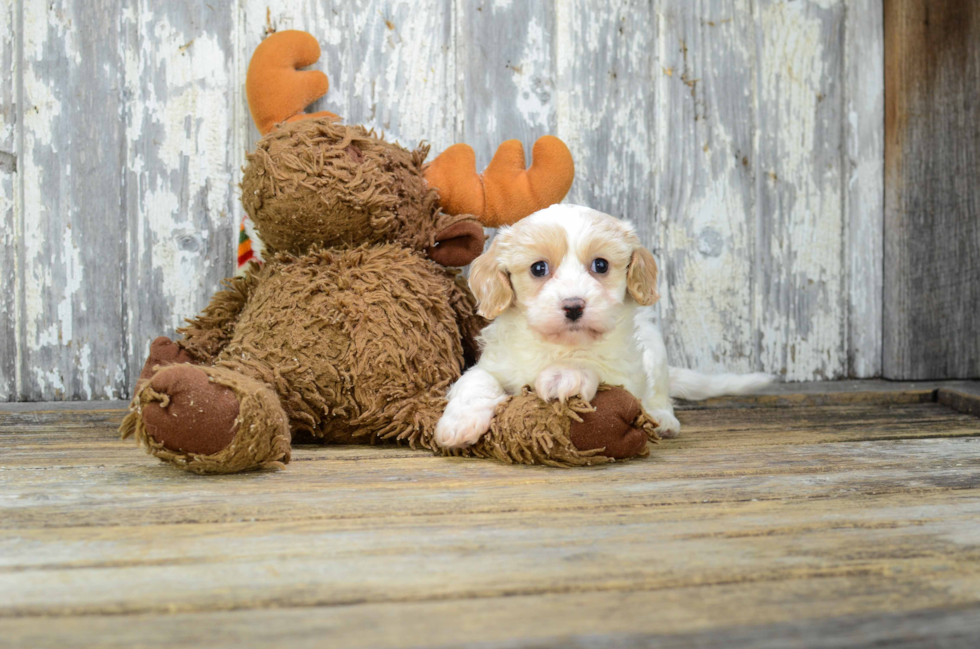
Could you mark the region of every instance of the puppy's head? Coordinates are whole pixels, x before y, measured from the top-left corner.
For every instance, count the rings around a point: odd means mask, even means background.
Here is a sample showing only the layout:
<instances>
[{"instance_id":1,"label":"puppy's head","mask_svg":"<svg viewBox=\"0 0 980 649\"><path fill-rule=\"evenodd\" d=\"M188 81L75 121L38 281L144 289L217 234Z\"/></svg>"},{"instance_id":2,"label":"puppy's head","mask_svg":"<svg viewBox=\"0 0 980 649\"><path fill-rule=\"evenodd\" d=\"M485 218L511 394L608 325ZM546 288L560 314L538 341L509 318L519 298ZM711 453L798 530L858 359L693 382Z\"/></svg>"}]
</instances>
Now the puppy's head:
<instances>
[{"instance_id":1,"label":"puppy's head","mask_svg":"<svg viewBox=\"0 0 980 649\"><path fill-rule=\"evenodd\" d=\"M510 309L517 309L525 318L529 327L546 339L564 344L585 344L600 338L614 327L630 301L643 305L653 305L659 298L657 291L657 266L651 253L643 247L632 225L588 208L570 205L555 205L538 212L499 232L488 250L472 264L469 283L478 300L481 315L491 319Z\"/></svg>"}]
</instances>

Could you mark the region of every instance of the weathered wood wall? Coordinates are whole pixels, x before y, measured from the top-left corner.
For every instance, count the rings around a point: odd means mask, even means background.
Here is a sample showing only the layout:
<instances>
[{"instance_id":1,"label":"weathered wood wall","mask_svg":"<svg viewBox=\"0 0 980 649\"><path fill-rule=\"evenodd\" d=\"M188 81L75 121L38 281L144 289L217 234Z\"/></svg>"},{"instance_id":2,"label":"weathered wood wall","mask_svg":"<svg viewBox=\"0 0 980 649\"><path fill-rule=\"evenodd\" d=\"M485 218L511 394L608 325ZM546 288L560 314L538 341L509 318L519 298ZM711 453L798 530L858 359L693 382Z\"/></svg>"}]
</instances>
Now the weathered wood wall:
<instances>
[{"instance_id":1,"label":"weathered wood wall","mask_svg":"<svg viewBox=\"0 0 980 649\"><path fill-rule=\"evenodd\" d=\"M881 373L883 148L882 6L879 0L557 0L546 2L451 0L245 0L235 3L133 0L0 0L0 65L15 72L0 81L0 235L0 400L113 398L127 395L152 337L172 330L205 304L221 277L233 272L234 237L241 212L236 189L246 148L257 139L242 93L247 58L269 29L304 28L319 37L332 90L318 106L371 125L406 144L429 140L435 153L458 141L470 142L485 165L499 141L555 133L570 144L579 170L569 199L634 220L663 265L662 318L673 362L710 371L769 370L791 380L873 376Z\"/></svg>"},{"instance_id":2,"label":"weathered wood wall","mask_svg":"<svg viewBox=\"0 0 980 649\"><path fill-rule=\"evenodd\" d=\"M886 46L887 85L886 152L885 308L883 325L884 375L891 379L980 378L980 4L973 0L885 0L885 14L888 27Z\"/></svg>"}]
</instances>

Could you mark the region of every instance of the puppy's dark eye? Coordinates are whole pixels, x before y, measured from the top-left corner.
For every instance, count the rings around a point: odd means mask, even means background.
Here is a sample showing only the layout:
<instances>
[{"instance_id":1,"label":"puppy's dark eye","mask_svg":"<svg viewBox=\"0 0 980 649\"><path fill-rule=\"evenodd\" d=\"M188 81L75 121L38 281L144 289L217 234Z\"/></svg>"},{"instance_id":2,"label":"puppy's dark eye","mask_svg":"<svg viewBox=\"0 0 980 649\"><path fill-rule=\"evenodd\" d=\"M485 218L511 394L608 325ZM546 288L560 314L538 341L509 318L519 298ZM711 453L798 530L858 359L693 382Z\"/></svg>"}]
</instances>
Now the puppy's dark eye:
<instances>
[{"instance_id":1,"label":"puppy's dark eye","mask_svg":"<svg viewBox=\"0 0 980 649\"><path fill-rule=\"evenodd\" d=\"M609 269L609 262L602 258L597 258L593 260L591 268L592 272L599 274L605 274Z\"/></svg>"},{"instance_id":2,"label":"puppy's dark eye","mask_svg":"<svg viewBox=\"0 0 980 649\"><path fill-rule=\"evenodd\" d=\"M531 265L530 270L532 275L536 277L542 277L548 274L548 266L547 262L542 261L538 261Z\"/></svg>"}]
</instances>

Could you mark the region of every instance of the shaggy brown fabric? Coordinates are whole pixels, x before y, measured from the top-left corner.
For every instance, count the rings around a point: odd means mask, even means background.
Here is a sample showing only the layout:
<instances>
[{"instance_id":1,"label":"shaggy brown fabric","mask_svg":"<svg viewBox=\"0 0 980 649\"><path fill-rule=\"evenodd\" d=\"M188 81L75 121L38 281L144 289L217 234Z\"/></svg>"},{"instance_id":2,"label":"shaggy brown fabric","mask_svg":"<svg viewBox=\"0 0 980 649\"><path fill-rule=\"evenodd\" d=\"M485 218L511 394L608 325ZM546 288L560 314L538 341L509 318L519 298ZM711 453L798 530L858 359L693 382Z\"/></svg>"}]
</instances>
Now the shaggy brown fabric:
<instances>
[{"instance_id":1,"label":"shaggy brown fabric","mask_svg":"<svg viewBox=\"0 0 980 649\"><path fill-rule=\"evenodd\" d=\"M622 406L629 401L616 392L626 392L619 388L601 386L592 406L575 396L565 404L556 401L545 403L528 388L498 406L489 433L473 446L461 451L442 451L447 455L473 456L493 459L507 463L540 464L557 467L597 466L620 459L647 456L646 440L659 440L654 430L656 424L637 406L634 418L626 422L621 418L634 411L627 412ZM571 426L591 415L608 422L619 421L618 425L609 425L603 439L625 452L624 438L630 438L629 446L636 446L632 453L612 453L612 448L589 446L583 449L577 445L570 434ZM632 429L643 433L642 443L637 443ZM599 397L607 392L614 392L610 397Z\"/></svg>"},{"instance_id":2,"label":"shaggy brown fabric","mask_svg":"<svg viewBox=\"0 0 980 649\"><path fill-rule=\"evenodd\" d=\"M432 244L432 228L438 213L438 194L428 187L422 174L423 162L428 153L427 145L411 151L385 141L363 127L342 125L330 119L310 119L282 125L259 141L254 152L248 154L242 185L242 202L268 249L301 254L313 247L349 248L368 243L396 241L418 251Z\"/></svg>"},{"instance_id":3,"label":"shaggy brown fabric","mask_svg":"<svg viewBox=\"0 0 980 649\"><path fill-rule=\"evenodd\" d=\"M154 438L144 418L149 408L168 410L172 398L180 401L185 397L183 409L189 404L193 389L186 389L172 395L166 391L176 384L187 383L183 380L161 380L162 391L155 390L156 376L152 382L143 386L134 396L132 409L121 426L122 438L135 435L141 446L160 459L194 473L233 473L268 468L282 468L290 459L290 434L287 421L275 393L260 383L221 368L198 366L177 365L159 370L157 376L173 373L185 374L188 368L206 376L209 382L229 389L238 402L238 414L234 421L234 437L222 450L212 453L198 453L176 449ZM219 420L218 425L223 426L226 422Z\"/></svg>"},{"instance_id":4,"label":"shaggy brown fabric","mask_svg":"<svg viewBox=\"0 0 980 649\"><path fill-rule=\"evenodd\" d=\"M258 283L247 306L242 310L233 336L215 364L264 382L278 393L293 430L309 432L327 441L346 440L351 437L394 438L416 444L431 431L445 404L442 396L462 372L463 352L454 305L461 305L454 281L456 272L439 266L415 252L393 243L344 250L318 250L301 257L279 252L256 277Z\"/></svg>"},{"instance_id":5,"label":"shaggy brown fabric","mask_svg":"<svg viewBox=\"0 0 980 649\"><path fill-rule=\"evenodd\" d=\"M244 276L222 280L227 289L213 294L209 304L199 316L186 320L187 326L176 330L184 338L176 343L191 355L197 362L210 364L225 346L232 336L240 313L258 284L256 276L260 269L259 264L252 262Z\"/></svg>"}]
</instances>

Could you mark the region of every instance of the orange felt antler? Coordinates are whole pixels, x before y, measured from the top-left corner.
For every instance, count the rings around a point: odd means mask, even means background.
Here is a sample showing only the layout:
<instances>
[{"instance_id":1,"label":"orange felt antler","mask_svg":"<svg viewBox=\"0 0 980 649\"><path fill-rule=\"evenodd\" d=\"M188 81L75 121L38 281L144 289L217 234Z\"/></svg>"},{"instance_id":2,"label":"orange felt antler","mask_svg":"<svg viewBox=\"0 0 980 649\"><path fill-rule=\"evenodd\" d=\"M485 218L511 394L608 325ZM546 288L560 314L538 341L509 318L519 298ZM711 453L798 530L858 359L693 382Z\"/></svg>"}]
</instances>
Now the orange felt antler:
<instances>
[{"instance_id":1,"label":"orange felt antler","mask_svg":"<svg viewBox=\"0 0 980 649\"><path fill-rule=\"evenodd\" d=\"M428 165L425 174L428 184L439 191L442 210L450 214L475 214L486 227L497 227L514 223L525 216L562 200L570 188L574 177L574 163L567 147L561 140L553 136L543 136L535 142L532 152L533 162L531 168L525 168L525 154L520 140L510 140L501 144L482 176L477 174L474 150L466 144L456 144L447 149Z\"/></svg>"},{"instance_id":2,"label":"orange felt antler","mask_svg":"<svg viewBox=\"0 0 980 649\"><path fill-rule=\"evenodd\" d=\"M297 69L314 64L319 59L321 51L317 40L308 33L296 30L288 30L271 34L256 48L249 65L246 78L246 95L253 120L260 133L265 135L278 123L325 116L336 117L333 113L325 112L310 114L302 113L306 106L326 94L329 84L327 76L321 71L301 71Z\"/></svg>"}]
</instances>

